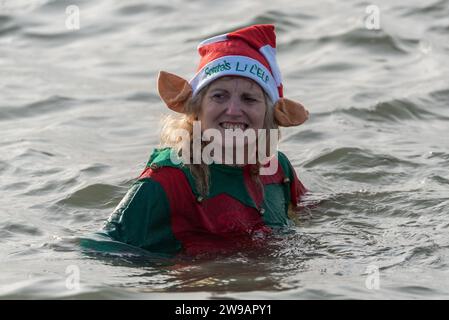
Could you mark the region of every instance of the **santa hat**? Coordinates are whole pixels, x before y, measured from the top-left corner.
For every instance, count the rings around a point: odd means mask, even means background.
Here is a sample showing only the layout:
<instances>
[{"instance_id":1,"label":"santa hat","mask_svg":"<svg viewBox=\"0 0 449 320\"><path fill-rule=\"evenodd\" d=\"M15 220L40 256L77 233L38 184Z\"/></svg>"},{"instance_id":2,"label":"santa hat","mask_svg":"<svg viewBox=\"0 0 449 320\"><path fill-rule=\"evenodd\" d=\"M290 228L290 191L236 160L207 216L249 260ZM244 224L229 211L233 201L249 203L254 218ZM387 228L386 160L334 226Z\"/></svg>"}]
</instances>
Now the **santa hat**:
<instances>
[{"instance_id":1,"label":"santa hat","mask_svg":"<svg viewBox=\"0 0 449 320\"><path fill-rule=\"evenodd\" d=\"M308 112L301 104L284 98L281 74L276 59L276 39L274 25L255 25L225 34L216 36L203 41L198 46L198 51L201 57L197 72L189 82L173 74L161 71L158 80L158 90L162 99L170 109L183 113L186 102L203 88L213 81L224 76L241 76L254 80L267 94L275 105L274 116L279 125L284 126L298 125L307 120Z\"/></svg>"}]
</instances>

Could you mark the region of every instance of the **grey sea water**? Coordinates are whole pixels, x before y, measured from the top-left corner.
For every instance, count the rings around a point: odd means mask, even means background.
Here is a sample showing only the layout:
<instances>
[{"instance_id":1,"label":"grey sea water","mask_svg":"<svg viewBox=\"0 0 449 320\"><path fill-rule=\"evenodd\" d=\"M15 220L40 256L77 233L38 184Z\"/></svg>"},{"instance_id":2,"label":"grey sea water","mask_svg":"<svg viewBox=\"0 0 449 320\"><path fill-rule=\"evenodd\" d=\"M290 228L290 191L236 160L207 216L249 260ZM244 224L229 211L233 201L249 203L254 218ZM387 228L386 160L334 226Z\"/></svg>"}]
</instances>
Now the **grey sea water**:
<instances>
[{"instance_id":1,"label":"grey sea water","mask_svg":"<svg viewBox=\"0 0 449 320\"><path fill-rule=\"evenodd\" d=\"M449 299L449 0L383 1L206 1L133 1L103 0L92 1L0 0L0 239L0 298L152 298L349 299ZM159 143L160 118L168 112L156 94L155 77L160 69L191 78L198 62L196 44L205 38L256 23L275 23L278 35L278 56L287 96L303 102L312 115L305 125L284 130L280 148L289 156L299 176L310 192L291 232L275 240L262 252L243 252L224 258L198 261L122 255L90 256L79 251L79 239L99 229L145 164L152 149ZM380 14L380 30L370 30L366 7L376 4ZM70 30L66 24L70 4L80 9L80 29Z\"/></svg>"}]
</instances>

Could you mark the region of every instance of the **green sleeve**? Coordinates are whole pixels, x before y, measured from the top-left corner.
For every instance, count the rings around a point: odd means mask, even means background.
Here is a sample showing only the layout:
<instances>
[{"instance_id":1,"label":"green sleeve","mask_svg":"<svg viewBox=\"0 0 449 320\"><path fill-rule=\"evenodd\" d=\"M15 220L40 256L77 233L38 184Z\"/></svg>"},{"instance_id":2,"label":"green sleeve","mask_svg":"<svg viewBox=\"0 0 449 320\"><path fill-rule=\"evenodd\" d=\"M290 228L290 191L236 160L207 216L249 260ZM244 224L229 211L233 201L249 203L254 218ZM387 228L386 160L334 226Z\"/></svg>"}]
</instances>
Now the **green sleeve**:
<instances>
[{"instance_id":1,"label":"green sleeve","mask_svg":"<svg viewBox=\"0 0 449 320\"><path fill-rule=\"evenodd\" d=\"M290 183L272 184L265 185L264 207L265 211L263 218L265 223L272 228L291 225L291 222L288 216L288 209L290 202ZM293 169L286 155L279 151L278 154L278 161L286 177L288 177L292 182L294 178Z\"/></svg>"},{"instance_id":2,"label":"green sleeve","mask_svg":"<svg viewBox=\"0 0 449 320\"><path fill-rule=\"evenodd\" d=\"M265 191L263 207L264 207L265 211L263 215L263 219L266 224L272 228L282 227L290 225L290 222L287 214L289 201L286 197L286 193L285 188L283 184L269 184L265 186Z\"/></svg>"},{"instance_id":3,"label":"green sleeve","mask_svg":"<svg viewBox=\"0 0 449 320\"><path fill-rule=\"evenodd\" d=\"M175 238L172 232L170 220L170 212L169 203L165 193L161 185L150 178L145 178L134 183L108 220L104 228L105 233L115 240L154 252L171 253L175 253L181 249L181 245Z\"/></svg>"},{"instance_id":4,"label":"green sleeve","mask_svg":"<svg viewBox=\"0 0 449 320\"><path fill-rule=\"evenodd\" d=\"M281 166L285 175L291 180L289 181L293 181L294 177L294 174L292 170L294 170L292 165L290 161L284 153L279 151L278 154L278 159Z\"/></svg>"}]
</instances>

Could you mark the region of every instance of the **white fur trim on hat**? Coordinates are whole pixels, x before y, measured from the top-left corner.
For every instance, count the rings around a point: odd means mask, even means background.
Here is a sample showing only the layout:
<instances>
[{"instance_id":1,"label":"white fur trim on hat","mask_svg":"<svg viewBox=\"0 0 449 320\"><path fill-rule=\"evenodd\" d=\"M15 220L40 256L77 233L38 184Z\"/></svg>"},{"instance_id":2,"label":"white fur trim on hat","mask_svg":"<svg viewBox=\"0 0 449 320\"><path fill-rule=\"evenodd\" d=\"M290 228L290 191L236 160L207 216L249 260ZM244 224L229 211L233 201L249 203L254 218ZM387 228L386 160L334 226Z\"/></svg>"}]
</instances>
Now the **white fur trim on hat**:
<instances>
[{"instance_id":1,"label":"white fur trim on hat","mask_svg":"<svg viewBox=\"0 0 449 320\"><path fill-rule=\"evenodd\" d=\"M268 95L273 102L279 101L279 94L276 80L267 68L257 60L251 58L247 56L234 55L221 57L208 63L200 70L196 74L189 82L192 88L194 96L203 88L208 84L217 79L224 76L240 76L249 78L257 82Z\"/></svg>"},{"instance_id":2,"label":"white fur trim on hat","mask_svg":"<svg viewBox=\"0 0 449 320\"><path fill-rule=\"evenodd\" d=\"M274 77L277 85L280 86L282 83L282 79L280 70L276 57L276 49L269 45L266 45L262 47L261 46L259 50L268 62L272 71Z\"/></svg>"},{"instance_id":3,"label":"white fur trim on hat","mask_svg":"<svg viewBox=\"0 0 449 320\"><path fill-rule=\"evenodd\" d=\"M228 40L227 35L228 34L221 34L223 35L218 35L207 39L201 42L197 47L197 49L201 48L203 46L213 43L224 41Z\"/></svg>"}]
</instances>

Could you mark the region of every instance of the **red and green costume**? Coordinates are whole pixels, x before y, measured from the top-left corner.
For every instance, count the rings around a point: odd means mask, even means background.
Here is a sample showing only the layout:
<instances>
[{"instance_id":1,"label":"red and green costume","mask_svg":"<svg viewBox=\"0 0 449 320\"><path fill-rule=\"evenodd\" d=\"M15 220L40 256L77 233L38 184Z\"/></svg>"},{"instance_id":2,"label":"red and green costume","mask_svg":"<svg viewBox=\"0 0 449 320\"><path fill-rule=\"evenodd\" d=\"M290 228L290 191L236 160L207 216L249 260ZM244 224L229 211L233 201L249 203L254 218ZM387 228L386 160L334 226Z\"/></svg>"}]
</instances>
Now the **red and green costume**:
<instances>
[{"instance_id":1,"label":"red and green costume","mask_svg":"<svg viewBox=\"0 0 449 320\"><path fill-rule=\"evenodd\" d=\"M181 164L175 165L170 159L171 148L155 149L144 171L134 183L109 219L103 232L115 240L156 253L172 254L182 252L192 255L208 253L222 253L249 246L260 245L273 228L287 226L290 222L287 214L289 205L295 206L306 190L296 176L295 172L286 156L279 151L277 159L279 163L277 173L260 177L264 190L250 176L250 165L237 167L215 164L209 165L210 179L208 196L203 199L196 190L195 183L189 169Z\"/></svg>"},{"instance_id":2,"label":"red and green costume","mask_svg":"<svg viewBox=\"0 0 449 320\"><path fill-rule=\"evenodd\" d=\"M269 176L260 176L262 186L254 181L250 173L252 166L236 167L214 164L209 165L210 178L208 195L202 200L196 189L194 180L188 168L170 161L171 148L157 150L153 153L145 169L118 206L106 224L100 240L91 244L87 239L82 243L85 248L110 252L126 244L145 252L174 254L182 251L190 255L226 252L239 248L262 244L273 228L287 226L290 222L288 215L289 204L295 206L306 190L296 176L295 172L286 156L280 152L274 161L278 161L277 172ZM273 118L277 125L287 127L301 125L308 117L308 112L303 105L284 97L282 79L276 59L276 37L273 25L256 25L207 39L197 47L201 60L194 77L189 81L176 75L163 71L159 72L157 89L161 98L170 109L181 114L187 114L186 107L191 100L209 84L221 77L230 76L246 77L257 83L273 103Z\"/></svg>"}]
</instances>

